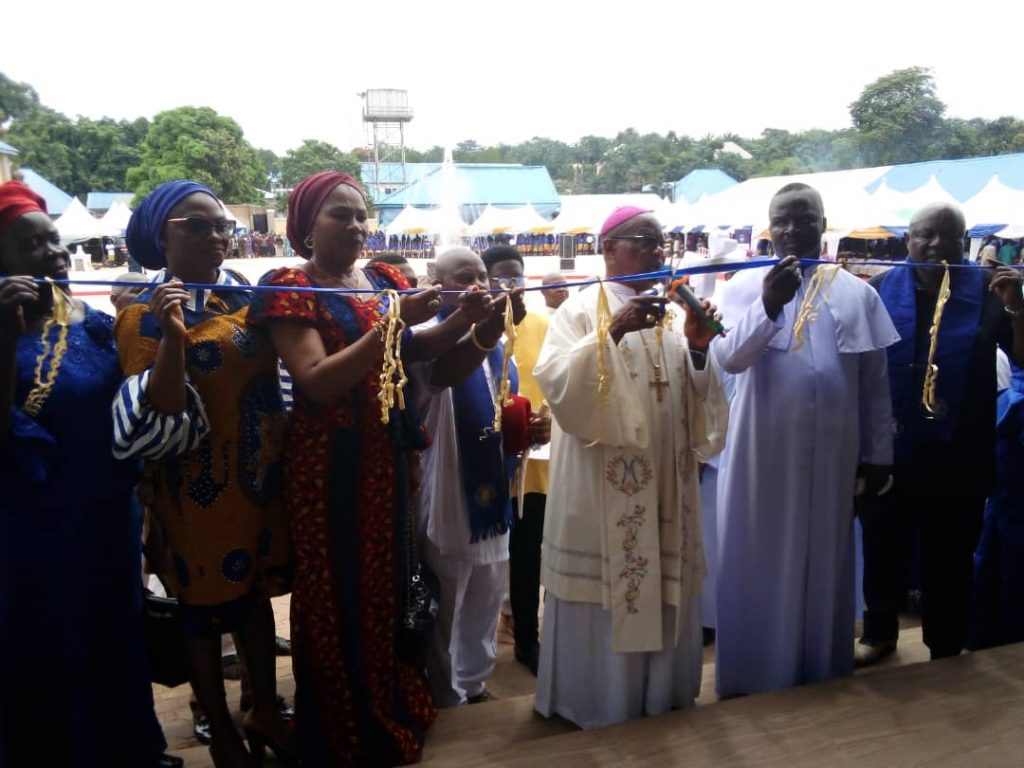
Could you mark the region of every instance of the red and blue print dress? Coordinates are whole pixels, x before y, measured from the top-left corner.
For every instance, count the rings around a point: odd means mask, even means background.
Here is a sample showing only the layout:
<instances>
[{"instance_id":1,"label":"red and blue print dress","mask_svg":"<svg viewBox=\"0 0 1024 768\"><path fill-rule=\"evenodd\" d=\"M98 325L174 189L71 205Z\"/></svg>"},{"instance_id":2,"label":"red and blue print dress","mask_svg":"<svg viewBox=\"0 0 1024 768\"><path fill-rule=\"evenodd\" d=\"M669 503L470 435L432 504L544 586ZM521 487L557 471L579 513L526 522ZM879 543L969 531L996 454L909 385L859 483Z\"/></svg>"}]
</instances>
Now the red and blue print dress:
<instances>
[{"instance_id":1,"label":"red and blue print dress","mask_svg":"<svg viewBox=\"0 0 1024 768\"><path fill-rule=\"evenodd\" d=\"M426 730L437 713L421 670L399 652L399 628L405 590L405 516L409 511L408 453L424 446L422 429L406 414L394 413L389 425L381 424L378 398L380 368L374 365L357 385L328 405L316 405L295 382L293 407L286 437L285 490L296 557L291 614L297 728L303 764L314 768L406 764L419 760ZM338 352L366 334L384 309L372 295L262 291L250 314L250 323L291 322L317 329L328 355ZM376 264L364 271L375 290L409 287L397 269ZM304 271L284 268L266 276L260 284L287 287L319 287Z\"/></svg>"}]
</instances>

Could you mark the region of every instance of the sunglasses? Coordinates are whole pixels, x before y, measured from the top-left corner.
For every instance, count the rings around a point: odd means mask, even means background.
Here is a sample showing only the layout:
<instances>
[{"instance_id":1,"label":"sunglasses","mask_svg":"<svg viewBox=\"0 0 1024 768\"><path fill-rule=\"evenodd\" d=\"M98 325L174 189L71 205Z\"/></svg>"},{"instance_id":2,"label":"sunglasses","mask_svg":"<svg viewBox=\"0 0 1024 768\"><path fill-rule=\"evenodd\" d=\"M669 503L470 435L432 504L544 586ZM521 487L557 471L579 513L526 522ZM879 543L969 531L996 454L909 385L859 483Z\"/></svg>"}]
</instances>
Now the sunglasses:
<instances>
[{"instance_id":1,"label":"sunglasses","mask_svg":"<svg viewBox=\"0 0 1024 768\"><path fill-rule=\"evenodd\" d=\"M624 240L636 242L645 247L660 247L664 245L664 238L647 235L635 234L637 235L629 235L611 236L604 238L611 240Z\"/></svg>"},{"instance_id":2,"label":"sunglasses","mask_svg":"<svg viewBox=\"0 0 1024 768\"><path fill-rule=\"evenodd\" d=\"M228 219L219 219L215 221L200 217L182 217L167 219L167 223L183 223L188 233L198 237L204 237L208 236L213 232L222 236L231 236L235 230L236 222Z\"/></svg>"},{"instance_id":3,"label":"sunglasses","mask_svg":"<svg viewBox=\"0 0 1024 768\"><path fill-rule=\"evenodd\" d=\"M525 286L526 282L525 277L490 277L490 284L492 288L509 290Z\"/></svg>"}]
</instances>

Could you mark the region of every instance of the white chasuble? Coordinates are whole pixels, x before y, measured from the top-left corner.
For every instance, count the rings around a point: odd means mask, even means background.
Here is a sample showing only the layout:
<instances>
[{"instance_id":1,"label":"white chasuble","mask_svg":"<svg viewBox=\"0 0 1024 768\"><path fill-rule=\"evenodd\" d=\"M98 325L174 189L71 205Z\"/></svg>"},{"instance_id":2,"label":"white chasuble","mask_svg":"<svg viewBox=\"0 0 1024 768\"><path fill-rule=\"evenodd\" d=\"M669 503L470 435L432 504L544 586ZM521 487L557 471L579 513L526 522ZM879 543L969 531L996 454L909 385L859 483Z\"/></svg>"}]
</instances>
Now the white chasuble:
<instances>
[{"instance_id":1,"label":"white chasuble","mask_svg":"<svg viewBox=\"0 0 1024 768\"><path fill-rule=\"evenodd\" d=\"M613 315L634 292L624 285L594 285L570 297L553 317L534 373L553 413L550 476L542 560L542 583L554 596L567 601L599 604L612 614L612 649L619 652L661 651L663 646L662 605L679 607L685 595L699 594L704 573L699 494L698 464L722 450L729 411L712 361L701 371L693 366L683 333L683 310L671 307L672 319L660 338L653 329L626 334L617 346L611 338L598 342L597 310L599 291L605 291ZM602 358L608 391L598 392ZM685 613L677 609L676 642Z\"/></svg>"}]
</instances>

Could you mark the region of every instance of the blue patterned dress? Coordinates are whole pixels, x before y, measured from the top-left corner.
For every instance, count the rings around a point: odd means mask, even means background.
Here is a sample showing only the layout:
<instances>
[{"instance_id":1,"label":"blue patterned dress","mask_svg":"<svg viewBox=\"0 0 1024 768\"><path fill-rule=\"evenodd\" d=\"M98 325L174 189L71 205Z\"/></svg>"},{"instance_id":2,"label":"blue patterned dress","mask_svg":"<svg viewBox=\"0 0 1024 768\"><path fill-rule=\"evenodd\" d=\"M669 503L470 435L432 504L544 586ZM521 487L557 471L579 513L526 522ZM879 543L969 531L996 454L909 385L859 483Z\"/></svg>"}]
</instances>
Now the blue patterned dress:
<instances>
[{"instance_id":1,"label":"blue patterned dress","mask_svg":"<svg viewBox=\"0 0 1024 768\"><path fill-rule=\"evenodd\" d=\"M166 745L155 716L141 621L141 514L132 497L139 470L137 463L114 460L111 450L112 424L110 403L122 380L109 316L87 309L84 321L68 327L68 347L50 395L35 418L20 409L32 387L41 341L39 332L22 335L17 344L17 385L11 430L0 461L0 733L0 766L59 766L73 768L138 768L153 764Z\"/></svg>"}]
</instances>

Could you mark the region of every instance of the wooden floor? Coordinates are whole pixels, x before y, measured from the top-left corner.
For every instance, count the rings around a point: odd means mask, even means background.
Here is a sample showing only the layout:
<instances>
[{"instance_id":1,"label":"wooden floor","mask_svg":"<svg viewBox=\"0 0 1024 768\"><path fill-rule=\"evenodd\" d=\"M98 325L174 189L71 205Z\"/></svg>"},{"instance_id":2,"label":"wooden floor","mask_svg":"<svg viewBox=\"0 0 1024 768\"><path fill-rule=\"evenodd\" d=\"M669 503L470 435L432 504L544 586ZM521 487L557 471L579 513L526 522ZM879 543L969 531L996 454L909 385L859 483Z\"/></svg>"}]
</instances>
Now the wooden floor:
<instances>
[{"instance_id":1,"label":"wooden floor","mask_svg":"<svg viewBox=\"0 0 1024 768\"><path fill-rule=\"evenodd\" d=\"M553 736L488 754L467 751L436 764L454 767L485 765L523 768L542 765L564 768L643 766L761 766L861 768L865 766L1018 766L1024 764L1024 647L1017 645L933 663L908 666L886 672L734 700L588 732L575 732Z\"/></svg>"},{"instance_id":2,"label":"wooden floor","mask_svg":"<svg viewBox=\"0 0 1024 768\"><path fill-rule=\"evenodd\" d=\"M1024 766L1024 643L928 664L918 623L905 620L897 653L885 662L844 680L718 703L714 694L713 648L706 648L702 693L694 709L584 733L560 718L544 719L532 711L534 678L512 658L511 637L500 631L499 660L488 686L497 701L443 711L429 733L423 765L457 768L488 766L571 768L587 766L724 766L849 767L892 766ZM171 691L156 685L157 709L172 752L185 758L188 768L212 767L207 750L192 739L187 685ZM294 691L289 658L278 659L279 691L290 699ZM274 600L280 634L287 634L288 598ZM228 701L234 707L238 698L238 683L228 683Z\"/></svg>"}]
</instances>

